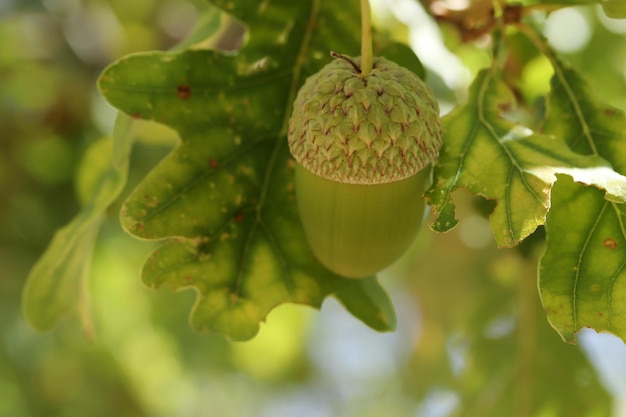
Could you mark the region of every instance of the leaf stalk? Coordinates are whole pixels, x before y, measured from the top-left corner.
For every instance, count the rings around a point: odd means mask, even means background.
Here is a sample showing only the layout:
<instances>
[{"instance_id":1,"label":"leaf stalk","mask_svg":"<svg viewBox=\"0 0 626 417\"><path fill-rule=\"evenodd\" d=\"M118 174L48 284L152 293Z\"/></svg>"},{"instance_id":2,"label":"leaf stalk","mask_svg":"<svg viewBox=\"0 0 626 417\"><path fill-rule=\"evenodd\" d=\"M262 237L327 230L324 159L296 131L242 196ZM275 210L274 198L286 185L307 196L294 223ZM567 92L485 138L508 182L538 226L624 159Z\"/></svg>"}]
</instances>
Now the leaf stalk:
<instances>
[{"instance_id":1,"label":"leaf stalk","mask_svg":"<svg viewBox=\"0 0 626 417\"><path fill-rule=\"evenodd\" d=\"M361 72L360 77L363 78L367 77L373 66L372 38L371 17L371 12L369 0L361 0L361 65Z\"/></svg>"}]
</instances>

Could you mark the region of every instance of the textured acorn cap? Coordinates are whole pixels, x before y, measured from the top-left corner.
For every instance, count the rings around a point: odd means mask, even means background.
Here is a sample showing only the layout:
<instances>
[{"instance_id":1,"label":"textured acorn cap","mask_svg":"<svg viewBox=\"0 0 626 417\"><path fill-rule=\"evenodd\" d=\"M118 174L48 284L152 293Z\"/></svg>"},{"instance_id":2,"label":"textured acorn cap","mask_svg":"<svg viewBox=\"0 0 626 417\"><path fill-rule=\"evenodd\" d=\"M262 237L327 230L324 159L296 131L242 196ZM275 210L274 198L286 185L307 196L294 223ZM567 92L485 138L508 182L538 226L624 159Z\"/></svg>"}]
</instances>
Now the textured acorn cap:
<instances>
[{"instance_id":1,"label":"textured acorn cap","mask_svg":"<svg viewBox=\"0 0 626 417\"><path fill-rule=\"evenodd\" d=\"M373 70L365 77L361 77L356 68L345 59L335 59L305 81L294 102L294 110L289 122L288 140L291 152L297 162L310 171L327 179L354 184L376 184L396 181L412 176L436 159L442 144L438 104L430 90L416 74L382 57L376 57L373 62ZM353 58L353 62L358 65L361 58Z\"/></svg>"}]
</instances>

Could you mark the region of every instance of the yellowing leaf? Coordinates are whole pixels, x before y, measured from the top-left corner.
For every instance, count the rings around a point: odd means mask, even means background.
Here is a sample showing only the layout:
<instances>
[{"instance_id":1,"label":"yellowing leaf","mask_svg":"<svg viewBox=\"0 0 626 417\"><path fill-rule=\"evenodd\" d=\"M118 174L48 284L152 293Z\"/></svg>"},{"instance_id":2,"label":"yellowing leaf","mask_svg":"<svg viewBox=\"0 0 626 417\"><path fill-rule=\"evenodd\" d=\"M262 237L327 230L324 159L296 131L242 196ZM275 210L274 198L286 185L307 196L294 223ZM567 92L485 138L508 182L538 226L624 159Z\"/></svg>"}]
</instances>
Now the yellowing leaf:
<instances>
[{"instance_id":1,"label":"yellowing leaf","mask_svg":"<svg viewBox=\"0 0 626 417\"><path fill-rule=\"evenodd\" d=\"M128 198L121 212L122 225L132 234L143 239L170 239L150 256L143 270L143 281L153 288L167 283L175 289L194 288L199 295L189 321L199 331L222 333L235 340L245 340L255 335L270 310L282 303L299 303L319 307L325 297L334 294L356 316L375 329L388 330L395 327L395 316L389 298L375 279L348 280L332 274L317 262L308 246L297 211L293 180L293 163L286 143L286 126L294 96L305 77L330 61L329 50L336 50L349 54L358 53L359 16L358 5L318 1L289 2L217 1L219 5L245 24L249 32L246 45L235 55L209 50L189 50L176 53L147 53L124 58L107 69L100 78L100 88L107 100L127 114L164 123L175 129L181 137L180 145L156 167ZM392 54L411 57L409 48L393 45Z\"/></svg>"},{"instance_id":2,"label":"yellowing leaf","mask_svg":"<svg viewBox=\"0 0 626 417\"><path fill-rule=\"evenodd\" d=\"M550 205L550 191L558 173L571 175L576 181L604 189L611 200L623 201L626 196L626 178L614 172L606 161L597 155L586 156L574 153L560 137L538 134L525 127L505 119L500 114L515 104L511 93L494 70L484 70L478 75L471 88L468 103L456 109L443 119L444 132L444 146L435 168L433 185L426 194L437 217L431 228L437 231L447 231L457 224L451 193L458 188L464 188L475 194L498 201L496 207L490 218L491 226L499 247L513 247L545 222L545 217Z\"/></svg>"}]
</instances>

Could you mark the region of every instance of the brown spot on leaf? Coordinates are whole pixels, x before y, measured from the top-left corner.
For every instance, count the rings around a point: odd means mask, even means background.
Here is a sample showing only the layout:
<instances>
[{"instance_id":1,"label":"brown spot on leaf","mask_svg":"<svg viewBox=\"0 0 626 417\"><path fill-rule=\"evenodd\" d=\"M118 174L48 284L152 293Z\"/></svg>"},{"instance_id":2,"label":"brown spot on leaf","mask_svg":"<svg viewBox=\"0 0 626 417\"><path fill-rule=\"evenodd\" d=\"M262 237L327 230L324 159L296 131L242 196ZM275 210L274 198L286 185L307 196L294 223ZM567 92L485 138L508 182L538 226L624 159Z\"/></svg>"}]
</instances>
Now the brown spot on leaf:
<instances>
[{"instance_id":1,"label":"brown spot on leaf","mask_svg":"<svg viewBox=\"0 0 626 417\"><path fill-rule=\"evenodd\" d=\"M594 292L598 292L600 290L600 286L597 284L592 284L591 289Z\"/></svg>"},{"instance_id":2,"label":"brown spot on leaf","mask_svg":"<svg viewBox=\"0 0 626 417\"><path fill-rule=\"evenodd\" d=\"M191 94L191 90L190 86L186 85L179 85L177 88L177 93L180 99L186 100L190 98Z\"/></svg>"},{"instance_id":3,"label":"brown spot on leaf","mask_svg":"<svg viewBox=\"0 0 626 417\"><path fill-rule=\"evenodd\" d=\"M614 239L610 238L606 238L603 243L603 246L608 249L616 249L618 245L616 241Z\"/></svg>"},{"instance_id":4,"label":"brown spot on leaf","mask_svg":"<svg viewBox=\"0 0 626 417\"><path fill-rule=\"evenodd\" d=\"M147 201L145 203L146 206L152 208L157 206L158 204L158 200L157 198L153 196L146 195L144 196Z\"/></svg>"},{"instance_id":5,"label":"brown spot on leaf","mask_svg":"<svg viewBox=\"0 0 626 417\"><path fill-rule=\"evenodd\" d=\"M132 113L131 116L134 119L141 119L142 116L141 115L139 112L134 112L136 113Z\"/></svg>"},{"instance_id":6,"label":"brown spot on leaf","mask_svg":"<svg viewBox=\"0 0 626 417\"><path fill-rule=\"evenodd\" d=\"M217 160L211 159L208 163L209 167L213 169L217 169L219 166L219 164Z\"/></svg>"},{"instance_id":7,"label":"brown spot on leaf","mask_svg":"<svg viewBox=\"0 0 626 417\"><path fill-rule=\"evenodd\" d=\"M608 108L604 110L605 115L610 116L616 115L615 114L615 110L610 108Z\"/></svg>"},{"instance_id":8,"label":"brown spot on leaf","mask_svg":"<svg viewBox=\"0 0 626 417\"><path fill-rule=\"evenodd\" d=\"M135 222L135 223L129 226L129 230L132 231L136 231L143 232L144 228L145 230L145 225L141 222Z\"/></svg>"},{"instance_id":9,"label":"brown spot on leaf","mask_svg":"<svg viewBox=\"0 0 626 417\"><path fill-rule=\"evenodd\" d=\"M236 222L241 224L243 222L244 218L243 214L241 212L237 212L239 213L236 213L235 218L234 216Z\"/></svg>"}]
</instances>

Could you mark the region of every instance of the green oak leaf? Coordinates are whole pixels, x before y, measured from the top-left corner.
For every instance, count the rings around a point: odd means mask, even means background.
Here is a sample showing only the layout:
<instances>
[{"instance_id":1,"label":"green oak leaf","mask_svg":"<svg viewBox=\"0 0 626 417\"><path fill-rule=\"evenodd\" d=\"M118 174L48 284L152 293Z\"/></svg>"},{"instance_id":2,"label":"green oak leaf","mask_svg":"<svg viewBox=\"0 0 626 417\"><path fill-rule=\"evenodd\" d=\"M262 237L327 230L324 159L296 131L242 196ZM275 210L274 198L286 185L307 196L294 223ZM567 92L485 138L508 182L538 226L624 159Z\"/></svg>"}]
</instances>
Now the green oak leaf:
<instances>
[{"instance_id":1,"label":"green oak leaf","mask_svg":"<svg viewBox=\"0 0 626 417\"><path fill-rule=\"evenodd\" d=\"M626 340L626 214L624 205L605 199L599 190L566 181L559 180L552 192L552 207L546 221L547 241L546 251L540 263L539 283L542 302L551 324L567 342L575 343L575 334L583 327L610 332ZM595 95L591 87L580 75L551 56L555 74L552 80L551 91L547 101L547 114L544 130L565 139L572 149L583 154L605 157L619 173L626 173L626 112L603 103Z\"/></svg>"},{"instance_id":2,"label":"green oak leaf","mask_svg":"<svg viewBox=\"0 0 626 417\"><path fill-rule=\"evenodd\" d=\"M282 303L298 303L319 307L325 297L334 294L352 313L374 329L389 330L395 328L395 315L388 296L374 277L362 280L348 280L332 274L316 261L307 244L296 207L293 179L294 162L289 153L286 140L286 126L295 93L306 77L328 63L330 50L358 56L359 13L356 2L348 4L315 0L262 2L248 1L213 1L243 24L248 30L245 46L235 55L212 50L189 50L173 53L152 52L125 57L104 71L99 82L102 93L111 104L127 114L164 123L176 130L181 138L179 146L157 166L133 192L122 207L121 220L126 231L142 239L169 239L148 258L143 270L143 281L152 288L166 283L175 289L193 288L198 294L190 319L192 327L200 331L222 333L235 340L245 340L254 336L270 310ZM393 46L391 55L411 57L408 47ZM419 61L405 57L420 71Z\"/></svg>"},{"instance_id":3,"label":"green oak leaf","mask_svg":"<svg viewBox=\"0 0 626 417\"><path fill-rule=\"evenodd\" d=\"M77 185L78 195L83 207L69 224L57 231L47 249L31 270L23 291L22 306L26 319L36 329L42 331L49 330L61 319L87 303L88 291L86 283L91 263L91 257L104 212L119 194L126 183L129 160L137 123L123 114L117 120L112 140L96 141L86 153ZM83 325L88 332L90 327L88 312L82 310Z\"/></svg>"},{"instance_id":4,"label":"green oak leaf","mask_svg":"<svg viewBox=\"0 0 626 417\"><path fill-rule=\"evenodd\" d=\"M131 149L135 141L144 139L147 134L152 142L171 141L174 134L156 123L134 120L123 114L118 114L112 138L107 138L94 142L85 153L76 180L77 197L81 204L81 210L66 226L58 230L46 250L30 271L23 291L22 306L27 321L36 329L42 331L50 330L60 319L79 309L85 332L91 338L92 325L90 321L88 280L91 263L91 257L105 210L120 194L126 183ZM209 45L216 40L216 36L231 26L232 21L221 17L224 13L214 8L205 13L189 36L190 43L197 47Z\"/></svg>"},{"instance_id":5,"label":"green oak leaf","mask_svg":"<svg viewBox=\"0 0 626 417\"><path fill-rule=\"evenodd\" d=\"M455 208L451 193L458 188L464 188L477 195L498 201L489 219L499 247L512 247L528 236L539 226L543 224L550 205L550 191L557 174L568 174L578 182L598 187L606 191L607 198L622 202L626 196L626 178L616 173L606 161L597 155L586 156L575 153L567 145L565 141L555 136L536 133L525 127L503 118L500 114L514 106L514 97L493 68L480 72L470 89L470 95L466 104L457 108L442 119L444 131L444 145L434 170L434 181L426 195L437 218L431 226L435 231L448 231L456 225Z\"/></svg>"}]
</instances>

